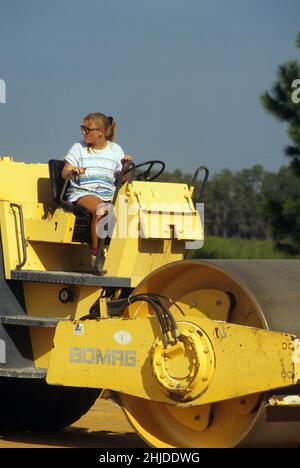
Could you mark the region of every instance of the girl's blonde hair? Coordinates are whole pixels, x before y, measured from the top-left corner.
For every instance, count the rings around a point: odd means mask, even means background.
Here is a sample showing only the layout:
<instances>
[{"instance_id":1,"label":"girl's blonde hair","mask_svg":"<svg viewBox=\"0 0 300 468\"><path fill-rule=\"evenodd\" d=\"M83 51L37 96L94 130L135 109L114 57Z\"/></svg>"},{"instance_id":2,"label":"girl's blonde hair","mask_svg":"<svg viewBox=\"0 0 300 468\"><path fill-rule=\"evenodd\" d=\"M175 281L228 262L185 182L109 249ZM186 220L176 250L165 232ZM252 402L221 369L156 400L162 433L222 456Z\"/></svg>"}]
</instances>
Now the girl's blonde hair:
<instances>
[{"instance_id":1,"label":"girl's blonde hair","mask_svg":"<svg viewBox=\"0 0 300 468\"><path fill-rule=\"evenodd\" d=\"M114 141L115 137L116 129L116 125L115 121L112 116L107 116L101 113L96 112L98 113L91 113L87 115L83 118L83 124L88 127L91 123L95 125L95 128L103 128L105 133L105 138L110 141Z\"/></svg>"}]
</instances>

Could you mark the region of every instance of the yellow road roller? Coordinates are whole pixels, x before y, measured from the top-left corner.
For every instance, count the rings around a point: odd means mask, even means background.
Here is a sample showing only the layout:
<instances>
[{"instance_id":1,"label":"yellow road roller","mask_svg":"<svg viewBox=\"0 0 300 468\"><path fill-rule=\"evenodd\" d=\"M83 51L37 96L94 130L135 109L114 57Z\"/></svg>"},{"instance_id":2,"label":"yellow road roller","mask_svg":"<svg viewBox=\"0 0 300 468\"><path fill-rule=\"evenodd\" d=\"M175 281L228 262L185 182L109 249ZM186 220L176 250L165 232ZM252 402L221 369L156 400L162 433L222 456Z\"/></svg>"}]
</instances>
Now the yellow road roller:
<instances>
[{"instance_id":1,"label":"yellow road roller","mask_svg":"<svg viewBox=\"0 0 300 468\"><path fill-rule=\"evenodd\" d=\"M135 431L152 447L165 448L258 447L298 447L300 440L300 319L300 261L199 261L186 259L186 250L204 242L203 215L197 206L196 181L200 171L204 171L204 184L208 175L206 167L199 167L191 185L159 182L155 179L165 166L161 161L149 161L135 167L132 162L123 167L111 209L99 228L100 238L96 272L90 266L90 218L86 210L65 201L67 183L61 177L63 161L52 160L47 164L15 162L12 157L4 156L0 158L0 234L0 392L3 403L0 414L0 427L34 431L57 430L71 424L87 412L105 388L118 403ZM127 170L130 174L127 182L121 183Z\"/></svg>"}]
</instances>

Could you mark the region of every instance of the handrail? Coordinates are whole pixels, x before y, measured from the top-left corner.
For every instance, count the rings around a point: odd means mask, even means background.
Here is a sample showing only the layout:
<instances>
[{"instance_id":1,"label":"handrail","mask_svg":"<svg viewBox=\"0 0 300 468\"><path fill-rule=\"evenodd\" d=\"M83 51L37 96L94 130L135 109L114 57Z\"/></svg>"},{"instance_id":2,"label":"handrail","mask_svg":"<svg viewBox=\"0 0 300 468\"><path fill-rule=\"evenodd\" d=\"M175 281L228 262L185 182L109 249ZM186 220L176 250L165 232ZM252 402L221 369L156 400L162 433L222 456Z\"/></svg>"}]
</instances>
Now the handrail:
<instances>
[{"instance_id":1,"label":"handrail","mask_svg":"<svg viewBox=\"0 0 300 468\"><path fill-rule=\"evenodd\" d=\"M19 270L24 266L27 260L27 255L26 242L24 228L24 220L23 215L22 206L16 203L10 203L10 207L15 207L18 209L19 215L20 226L22 243L23 254L23 258L21 262L20 263L16 265L16 269Z\"/></svg>"},{"instance_id":2,"label":"handrail","mask_svg":"<svg viewBox=\"0 0 300 468\"><path fill-rule=\"evenodd\" d=\"M192 198L194 203L201 202L205 187L206 186L209 175L209 169L207 168L208 167L203 165L199 167L198 167L195 172L191 183L191 187L195 188L195 184L197 180L198 176L201 171L203 171L206 173L205 174L197 200L195 198L195 191L193 192L193 196Z\"/></svg>"}]
</instances>

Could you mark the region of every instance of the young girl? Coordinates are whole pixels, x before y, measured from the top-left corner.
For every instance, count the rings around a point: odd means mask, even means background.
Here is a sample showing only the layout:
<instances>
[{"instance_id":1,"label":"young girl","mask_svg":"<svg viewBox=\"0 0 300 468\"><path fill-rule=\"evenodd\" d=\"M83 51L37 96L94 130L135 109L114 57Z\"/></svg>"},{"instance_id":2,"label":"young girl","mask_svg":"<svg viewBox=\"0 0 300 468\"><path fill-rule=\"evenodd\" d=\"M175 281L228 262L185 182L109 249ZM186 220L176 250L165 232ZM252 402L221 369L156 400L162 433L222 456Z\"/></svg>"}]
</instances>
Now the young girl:
<instances>
[{"instance_id":1,"label":"young girl","mask_svg":"<svg viewBox=\"0 0 300 468\"><path fill-rule=\"evenodd\" d=\"M96 232L96 227L99 220L108 212L100 209L100 213L96 215L96 209L101 202L108 202L112 200L115 190L114 182L126 161L130 161L134 158L125 155L122 149L118 144L114 142L115 134L115 122L113 118L100 113L92 113L84 117L81 127L82 132L84 136L84 140L73 145L64 159L65 163L62 173L63 179L70 179L70 185L67 192L68 201L84 207L92 214L91 232L92 244L92 264L94 266L98 248L98 240Z\"/></svg>"}]
</instances>

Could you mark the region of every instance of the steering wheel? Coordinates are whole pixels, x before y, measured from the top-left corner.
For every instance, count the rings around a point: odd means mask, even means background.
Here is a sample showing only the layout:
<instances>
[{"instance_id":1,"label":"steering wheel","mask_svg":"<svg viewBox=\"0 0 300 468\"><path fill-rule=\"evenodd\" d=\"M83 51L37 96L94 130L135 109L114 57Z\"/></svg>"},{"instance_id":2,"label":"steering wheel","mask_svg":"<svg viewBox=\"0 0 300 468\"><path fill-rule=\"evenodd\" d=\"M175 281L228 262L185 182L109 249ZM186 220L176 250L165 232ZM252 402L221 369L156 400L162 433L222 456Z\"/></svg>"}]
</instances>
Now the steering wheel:
<instances>
[{"instance_id":1,"label":"steering wheel","mask_svg":"<svg viewBox=\"0 0 300 468\"><path fill-rule=\"evenodd\" d=\"M157 160L149 160L151 161L144 162L137 165L135 165L134 169L137 169L144 166L147 166L146 170L141 173L137 175L136 179L138 180L151 181L155 180L163 172L165 168L165 164L163 161ZM157 164L161 166L157 173L151 176L151 171L154 165L156 165ZM125 171L123 175L124 175L131 171L134 168L129 168L129 169Z\"/></svg>"}]
</instances>

